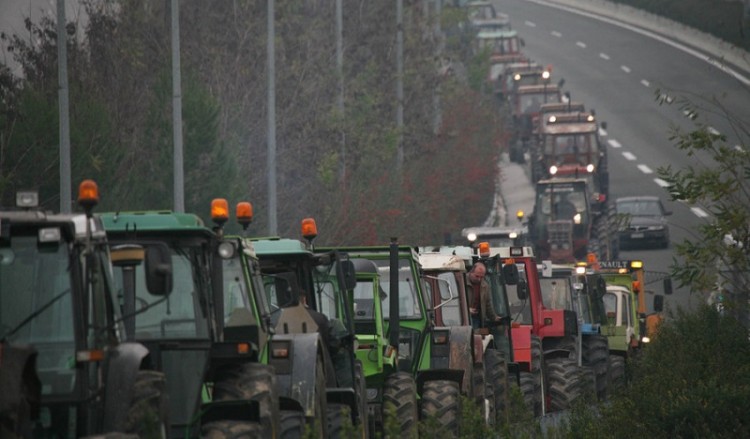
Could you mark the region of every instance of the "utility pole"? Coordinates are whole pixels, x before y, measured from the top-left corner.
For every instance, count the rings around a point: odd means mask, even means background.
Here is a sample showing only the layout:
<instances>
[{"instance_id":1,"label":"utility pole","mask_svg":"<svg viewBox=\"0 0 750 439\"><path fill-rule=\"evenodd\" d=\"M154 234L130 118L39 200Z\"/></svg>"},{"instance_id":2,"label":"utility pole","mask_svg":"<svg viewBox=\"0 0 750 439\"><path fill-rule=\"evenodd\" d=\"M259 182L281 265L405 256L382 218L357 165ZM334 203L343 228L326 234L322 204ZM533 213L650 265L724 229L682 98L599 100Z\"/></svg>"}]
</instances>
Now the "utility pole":
<instances>
[{"instance_id":1,"label":"utility pole","mask_svg":"<svg viewBox=\"0 0 750 439\"><path fill-rule=\"evenodd\" d=\"M403 94L403 0L397 0L397 46L396 50L397 62L397 82L396 86L397 102L397 112L396 116L397 120L398 141L397 148L397 158L396 162L397 172L401 172L403 165L404 158L403 133L404 124L403 119L403 103L404 99Z\"/></svg>"},{"instance_id":2,"label":"utility pole","mask_svg":"<svg viewBox=\"0 0 750 439\"><path fill-rule=\"evenodd\" d=\"M277 235L276 188L276 141L275 118L275 30L275 13L274 0L268 0L267 24L268 82L268 141L268 156L267 160L268 176L268 210L269 234L273 236Z\"/></svg>"},{"instance_id":3,"label":"utility pole","mask_svg":"<svg viewBox=\"0 0 750 439\"><path fill-rule=\"evenodd\" d=\"M174 211L181 213L185 211L184 200L184 181L182 115L181 84L180 51L179 30L179 11L178 0L171 0L171 33L172 65L173 110L173 130L174 152L173 162L174 170L173 186L174 206Z\"/></svg>"},{"instance_id":4,"label":"utility pole","mask_svg":"<svg viewBox=\"0 0 750 439\"><path fill-rule=\"evenodd\" d=\"M67 66L67 39L65 5L65 0L57 0L58 69L59 131L60 177L60 213L71 213L72 208L71 165L71 152L69 128L69 100Z\"/></svg>"},{"instance_id":5,"label":"utility pole","mask_svg":"<svg viewBox=\"0 0 750 439\"><path fill-rule=\"evenodd\" d=\"M346 172L346 131L344 127L344 84L343 61L343 21L342 0L336 0L336 50L337 70L339 82L338 109L341 120L341 136L340 159L340 183L344 183Z\"/></svg>"}]
</instances>

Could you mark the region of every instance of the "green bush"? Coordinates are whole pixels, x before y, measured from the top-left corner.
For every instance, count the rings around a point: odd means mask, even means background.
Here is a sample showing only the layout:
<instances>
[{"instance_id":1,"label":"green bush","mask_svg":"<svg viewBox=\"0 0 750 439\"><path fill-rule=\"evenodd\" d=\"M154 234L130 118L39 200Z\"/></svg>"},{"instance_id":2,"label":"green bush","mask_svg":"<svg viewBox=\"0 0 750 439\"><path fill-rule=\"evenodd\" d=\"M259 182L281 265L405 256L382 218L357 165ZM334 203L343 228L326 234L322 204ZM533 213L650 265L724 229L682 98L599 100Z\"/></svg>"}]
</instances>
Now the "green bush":
<instances>
[{"instance_id":1,"label":"green bush","mask_svg":"<svg viewBox=\"0 0 750 439\"><path fill-rule=\"evenodd\" d=\"M588 409L579 409L571 415L570 437L641 437L658 438L691 437L750 437L750 412L746 407L750 397L750 343L747 330L731 317L724 316L708 306L694 313L680 312L662 325L658 336L632 364L633 376L629 386L622 394L595 412Z\"/></svg>"}]
</instances>

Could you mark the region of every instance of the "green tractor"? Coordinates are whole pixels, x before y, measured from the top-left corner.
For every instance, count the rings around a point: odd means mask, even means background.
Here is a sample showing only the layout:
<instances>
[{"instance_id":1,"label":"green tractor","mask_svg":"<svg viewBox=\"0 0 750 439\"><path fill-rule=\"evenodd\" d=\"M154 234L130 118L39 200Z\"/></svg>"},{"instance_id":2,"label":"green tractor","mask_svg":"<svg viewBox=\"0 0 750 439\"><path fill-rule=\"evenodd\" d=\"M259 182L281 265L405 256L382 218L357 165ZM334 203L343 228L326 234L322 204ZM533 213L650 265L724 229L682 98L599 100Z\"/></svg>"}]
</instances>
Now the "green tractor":
<instances>
[{"instance_id":1,"label":"green tractor","mask_svg":"<svg viewBox=\"0 0 750 439\"><path fill-rule=\"evenodd\" d=\"M391 406L400 430L409 437L416 435L418 419L434 418L449 435L458 436L461 413L461 393L472 387L466 383L472 383L473 368L470 360L474 358L471 327L435 327L434 313L417 252L412 247L400 246L394 240L389 247L381 246L339 248L352 258L357 276L357 285L354 291L355 327L358 343L357 356L363 363L367 389L367 398L374 431L379 431ZM466 368L455 367L458 358Z\"/></svg>"},{"instance_id":2,"label":"green tractor","mask_svg":"<svg viewBox=\"0 0 750 439\"><path fill-rule=\"evenodd\" d=\"M98 188L92 180L85 180L79 187L78 203L86 213L56 214L43 211L39 206L37 192L18 192L17 209L0 211L0 437L52 437L59 438L140 436L145 437L163 437L167 422L165 375L142 367L150 352L141 344L126 340L110 259L123 258L122 252L110 252L102 223L92 212L99 200ZM171 286L171 268L153 250L134 246L128 250L130 263L146 271L150 294L166 301Z\"/></svg>"},{"instance_id":3,"label":"green tractor","mask_svg":"<svg viewBox=\"0 0 750 439\"><path fill-rule=\"evenodd\" d=\"M263 341L262 332L268 331L248 300L232 304L230 279L223 278L228 260L237 254L227 250L237 248L231 240L225 241L196 215L164 211L104 213L100 216L112 250L140 246L158 255L163 265L153 268L157 273L169 265L173 274L172 293L168 296L160 297L150 294L150 273L131 265L126 257L115 261L115 276L122 290L121 296L126 335L146 346L151 353L144 361L146 368L163 372L166 376L169 395L169 437L235 437L242 434L251 437L275 437L279 430L279 406L273 369L259 362ZM227 205L214 202L212 206L212 216L220 226L227 218Z\"/></svg>"},{"instance_id":4,"label":"green tractor","mask_svg":"<svg viewBox=\"0 0 750 439\"><path fill-rule=\"evenodd\" d=\"M649 315L646 314L643 261L638 260L599 261L590 269L595 273L599 273L606 283L606 292L603 296L607 324L603 326L603 333L608 336L610 350L609 363L610 385L616 388L621 387L625 380L626 366L627 361L636 354L656 335L654 329L660 320L663 307L663 295L654 295L654 312ZM667 278L663 281L665 294L671 294L671 280Z\"/></svg>"},{"instance_id":5,"label":"green tractor","mask_svg":"<svg viewBox=\"0 0 750 439\"><path fill-rule=\"evenodd\" d=\"M267 301L271 308L270 318L274 333L271 339L268 363L275 368L280 386L280 394L289 401L298 401L305 416L306 423L314 428L317 437L341 437L350 426L360 429L364 437L369 436L363 368L355 353L354 314L351 292L355 287L354 268L346 255L336 250L315 250L311 241L318 235L314 220L309 218L302 221L302 235L308 242L293 239L271 238L253 238L252 245L257 256ZM286 432L287 419L295 413L282 401L282 425Z\"/></svg>"}]
</instances>

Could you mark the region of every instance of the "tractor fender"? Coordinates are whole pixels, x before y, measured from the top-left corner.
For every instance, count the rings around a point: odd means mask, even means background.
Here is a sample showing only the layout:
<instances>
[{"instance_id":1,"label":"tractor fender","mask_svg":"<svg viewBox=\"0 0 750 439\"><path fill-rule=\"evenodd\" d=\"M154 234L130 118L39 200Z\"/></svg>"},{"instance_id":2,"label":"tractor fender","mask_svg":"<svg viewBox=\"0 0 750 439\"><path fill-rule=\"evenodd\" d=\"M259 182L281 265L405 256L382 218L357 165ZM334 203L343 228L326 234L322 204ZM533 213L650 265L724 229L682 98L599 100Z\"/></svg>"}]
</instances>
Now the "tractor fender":
<instances>
[{"instance_id":1,"label":"tractor fender","mask_svg":"<svg viewBox=\"0 0 750 439\"><path fill-rule=\"evenodd\" d=\"M481 365L483 362L484 352L489 345L490 341L486 341L484 340L493 336L483 336L478 333L474 333L473 337L474 365Z\"/></svg>"},{"instance_id":2,"label":"tractor fender","mask_svg":"<svg viewBox=\"0 0 750 439\"><path fill-rule=\"evenodd\" d=\"M463 370L449 369L430 369L428 370L422 370L417 372L416 381L418 394L421 395L424 387L424 383L428 381L443 380L456 382L460 388L463 388L463 382L464 372Z\"/></svg>"},{"instance_id":3,"label":"tractor fender","mask_svg":"<svg viewBox=\"0 0 750 439\"><path fill-rule=\"evenodd\" d=\"M271 341L271 353L268 364L275 367L279 388L279 395L299 402L306 416L311 417L315 416L315 406L317 399L315 388L318 370L315 366L319 357L323 362L323 374L331 366L328 357L324 353L324 348L320 336L317 332L311 333L285 334L274 335ZM280 347L286 350L286 355L282 357L273 353Z\"/></svg>"},{"instance_id":4,"label":"tractor fender","mask_svg":"<svg viewBox=\"0 0 750 439\"><path fill-rule=\"evenodd\" d=\"M463 394L469 394L471 390L473 369L473 365L475 361L475 356L478 351L481 356L481 351L475 350L473 342L474 336L473 330L471 326L454 326L450 328L450 336L449 340L450 346L450 359L448 369L462 371L463 375L462 383L458 382Z\"/></svg>"},{"instance_id":5,"label":"tractor fender","mask_svg":"<svg viewBox=\"0 0 750 439\"><path fill-rule=\"evenodd\" d=\"M104 379L105 387L103 431L124 431L126 420L134 390L133 386L143 360L149 353L148 349L140 343L124 342L106 351L104 362Z\"/></svg>"},{"instance_id":6,"label":"tractor fender","mask_svg":"<svg viewBox=\"0 0 750 439\"><path fill-rule=\"evenodd\" d=\"M7 425L12 425L15 431L20 432L27 430L30 435L31 424L25 424L33 419L38 418L41 395L41 384L36 371L37 350L31 346L0 343L0 422ZM28 410L29 419L23 419L25 410ZM21 407L25 404L29 404L29 407Z\"/></svg>"},{"instance_id":7,"label":"tractor fender","mask_svg":"<svg viewBox=\"0 0 750 439\"><path fill-rule=\"evenodd\" d=\"M570 358L571 351L567 349L554 348L552 349L546 350L542 353L545 360L559 358Z\"/></svg>"}]
</instances>

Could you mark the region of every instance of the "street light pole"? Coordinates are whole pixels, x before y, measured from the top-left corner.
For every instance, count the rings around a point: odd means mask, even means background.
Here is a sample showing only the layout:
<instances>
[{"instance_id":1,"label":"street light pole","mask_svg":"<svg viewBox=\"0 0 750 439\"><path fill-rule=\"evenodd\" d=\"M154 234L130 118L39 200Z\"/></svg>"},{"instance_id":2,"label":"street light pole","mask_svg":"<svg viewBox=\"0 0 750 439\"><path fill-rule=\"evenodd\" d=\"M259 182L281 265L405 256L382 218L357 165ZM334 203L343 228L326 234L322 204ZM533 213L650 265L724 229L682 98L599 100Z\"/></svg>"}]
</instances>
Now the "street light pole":
<instances>
[{"instance_id":1,"label":"street light pole","mask_svg":"<svg viewBox=\"0 0 750 439\"><path fill-rule=\"evenodd\" d=\"M171 0L171 33L172 65L173 110L173 135L174 149L173 166L174 172L173 181L174 211L181 213L185 211L184 200L184 182L182 112L181 87L180 47L179 34L179 8L178 0Z\"/></svg>"},{"instance_id":2,"label":"street light pole","mask_svg":"<svg viewBox=\"0 0 750 439\"><path fill-rule=\"evenodd\" d=\"M275 118L275 23L275 11L274 0L268 0L267 25L268 87L268 117L267 140L268 156L267 160L268 176L268 209L269 233L272 237L277 234L276 189L276 141Z\"/></svg>"},{"instance_id":3,"label":"street light pole","mask_svg":"<svg viewBox=\"0 0 750 439\"><path fill-rule=\"evenodd\" d=\"M67 38L65 8L65 0L57 0L58 68L59 132L60 178L60 213L71 213L72 207L71 168L71 153L69 127L69 100L67 66Z\"/></svg>"}]
</instances>

